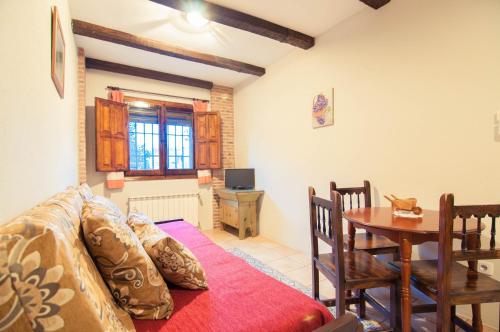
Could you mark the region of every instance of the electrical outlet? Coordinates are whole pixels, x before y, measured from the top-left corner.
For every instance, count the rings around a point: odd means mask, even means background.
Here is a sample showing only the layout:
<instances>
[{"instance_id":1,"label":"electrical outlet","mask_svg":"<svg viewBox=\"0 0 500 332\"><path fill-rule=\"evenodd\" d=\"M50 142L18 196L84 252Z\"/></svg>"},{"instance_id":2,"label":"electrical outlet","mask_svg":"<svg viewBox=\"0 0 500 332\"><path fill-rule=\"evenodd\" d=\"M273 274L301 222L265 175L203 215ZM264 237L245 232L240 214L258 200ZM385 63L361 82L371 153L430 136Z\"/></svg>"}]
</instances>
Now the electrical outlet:
<instances>
[{"instance_id":1,"label":"electrical outlet","mask_svg":"<svg viewBox=\"0 0 500 332\"><path fill-rule=\"evenodd\" d=\"M480 261L478 265L478 271L485 274L489 275L493 275L494 273L494 267L493 263L484 261Z\"/></svg>"}]
</instances>

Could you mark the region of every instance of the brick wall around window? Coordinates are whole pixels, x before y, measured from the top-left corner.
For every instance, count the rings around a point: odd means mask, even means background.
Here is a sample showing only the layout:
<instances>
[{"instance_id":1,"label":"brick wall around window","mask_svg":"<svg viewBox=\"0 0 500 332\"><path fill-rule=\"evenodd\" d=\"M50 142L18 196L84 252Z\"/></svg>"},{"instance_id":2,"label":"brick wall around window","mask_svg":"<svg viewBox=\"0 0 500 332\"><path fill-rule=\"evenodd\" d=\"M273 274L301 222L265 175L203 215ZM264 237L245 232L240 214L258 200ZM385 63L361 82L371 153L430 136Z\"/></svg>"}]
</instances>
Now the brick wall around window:
<instances>
[{"instance_id":1,"label":"brick wall around window","mask_svg":"<svg viewBox=\"0 0 500 332\"><path fill-rule=\"evenodd\" d=\"M233 89L228 87L214 85L211 91L211 97L210 101L211 105L211 111L220 111L222 127L222 162L223 168L211 171L213 179L212 184L214 192L213 203L213 222L214 228L221 228L222 226L220 218L220 209L218 197L215 194L215 190L224 187L224 170L227 168L235 168L234 147L234 118Z\"/></svg>"},{"instance_id":2,"label":"brick wall around window","mask_svg":"<svg viewBox=\"0 0 500 332\"><path fill-rule=\"evenodd\" d=\"M85 54L83 48L78 48L78 160L79 158L78 167L78 171L79 183L86 183L86 149L85 126L85 79L86 75L85 62Z\"/></svg>"}]
</instances>

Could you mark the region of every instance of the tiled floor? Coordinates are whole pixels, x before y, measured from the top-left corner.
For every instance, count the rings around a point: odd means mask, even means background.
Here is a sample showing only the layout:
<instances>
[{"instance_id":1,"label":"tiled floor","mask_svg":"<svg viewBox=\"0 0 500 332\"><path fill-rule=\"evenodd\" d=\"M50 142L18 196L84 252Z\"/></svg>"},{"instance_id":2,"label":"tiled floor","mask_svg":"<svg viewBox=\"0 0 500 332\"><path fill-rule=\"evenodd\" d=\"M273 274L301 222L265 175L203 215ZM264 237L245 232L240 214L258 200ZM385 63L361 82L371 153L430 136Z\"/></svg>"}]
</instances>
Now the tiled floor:
<instances>
[{"instance_id":1,"label":"tiled floor","mask_svg":"<svg viewBox=\"0 0 500 332\"><path fill-rule=\"evenodd\" d=\"M243 240L239 240L237 236L229 232L221 230L215 230L203 231L209 238L220 246L226 249L233 248L238 248L269 266L279 271L295 281L300 283L307 287L311 287L312 278L311 275L311 264L310 257L300 252L272 241L261 236L253 237L248 237ZM435 314L423 314L421 315L413 315L413 319L412 326L418 327L419 331L435 331ZM320 296L326 298L333 298L335 293L333 286L324 276L320 274ZM388 296L386 290L375 290L374 295L381 299L382 302L388 303ZM367 308L367 318L379 321L383 319L376 311ZM483 332L492 332L496 330L485 327Z\"/></svg>"}]
</instances>

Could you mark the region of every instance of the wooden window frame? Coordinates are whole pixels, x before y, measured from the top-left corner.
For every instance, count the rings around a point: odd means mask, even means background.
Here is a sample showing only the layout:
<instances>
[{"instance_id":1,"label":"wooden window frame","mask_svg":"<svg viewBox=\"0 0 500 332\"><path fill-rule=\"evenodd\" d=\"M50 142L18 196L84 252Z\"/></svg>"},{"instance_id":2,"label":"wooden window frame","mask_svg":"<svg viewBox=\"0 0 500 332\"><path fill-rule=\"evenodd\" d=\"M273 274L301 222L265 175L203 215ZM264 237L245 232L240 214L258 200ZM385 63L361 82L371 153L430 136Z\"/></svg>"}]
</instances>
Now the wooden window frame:
<instances>
[{"instance_id":1,"label":"wooden window frame","mask_svg":"<svg viewBox=\"0 0 500 332\"><path fill-rule=\"evenodd\" d=\"M160 138L159 150L160 150L160 170L128 170L124 173L128 180L149 180L172 179L197 178L195 141L194 124L194 116L193 105L187 104L135 97L125 96L123 101L126 103L137 101L141 101L160 108L158 112L158 118ZM171 170L167 169L166 142L166 136L167 114L168 110L174 110L180 112L184 112L191 115L193 123L192 128L193 169Z\"/></svg>"}]
</instances>

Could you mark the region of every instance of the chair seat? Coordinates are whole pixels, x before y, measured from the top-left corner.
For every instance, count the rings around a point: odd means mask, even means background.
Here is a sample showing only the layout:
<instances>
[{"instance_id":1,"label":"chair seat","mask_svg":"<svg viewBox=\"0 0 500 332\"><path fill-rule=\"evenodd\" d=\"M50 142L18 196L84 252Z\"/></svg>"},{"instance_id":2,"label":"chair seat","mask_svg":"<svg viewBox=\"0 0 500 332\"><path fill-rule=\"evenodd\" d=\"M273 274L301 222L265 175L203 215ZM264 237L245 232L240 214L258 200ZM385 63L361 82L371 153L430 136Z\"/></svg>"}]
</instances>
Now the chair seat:
<instances>
[{"instance_id":1,"label":"chair seat","mask_svg":"<svg viewBox=\"0 0 500 332\"><path fill-rule=\"evenodd\" d=\"M482 273L478 273L475 279L468 279L468 267L453 261L450 273L452 274L451 288L448 294L452 304L468 304L494 302L500 302L500 282ZM412 262L412 271L411 280L413 285L435 300L437 296L437 276L438 260L422 260ZM401 269L401 262L392 262L389 264L400 271Z\"/></svg>"},{"instance_id":2,"label":"chair seat","mask_svg":"<svg viewBox=\"0 0 500 332\"><path fill-rule=\"evenodd\" d=\"M394 242L383 236L378 235L374 234L369 238L366 233L356 233L355 236L355 250L363 250L368 251L373 254L374 253L383 253L394 252L399 249L399 244ZM348 242L348 235L344 235L344 244L347 248Z\"/></svg>"},{"instance_id":3,"label":"chair seat","mask_svg":"<svg viewBox=\"0 0 500 332\"><path fill-rule=\"evenodd\" d=\"M381 287L392 284L394 280L399 279L399 274L389 269L381 262L373 256L363 251L355 251L351 252L344 252L345 278L347 288L366 288ZM334 255L330 253L320 254L316 260L318 268L325 274L325 276L333 282L335 281L336 267L334 261Z\"/></svg>"}]
</instances>

